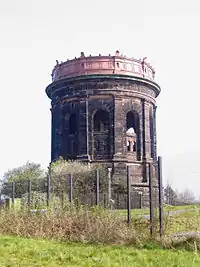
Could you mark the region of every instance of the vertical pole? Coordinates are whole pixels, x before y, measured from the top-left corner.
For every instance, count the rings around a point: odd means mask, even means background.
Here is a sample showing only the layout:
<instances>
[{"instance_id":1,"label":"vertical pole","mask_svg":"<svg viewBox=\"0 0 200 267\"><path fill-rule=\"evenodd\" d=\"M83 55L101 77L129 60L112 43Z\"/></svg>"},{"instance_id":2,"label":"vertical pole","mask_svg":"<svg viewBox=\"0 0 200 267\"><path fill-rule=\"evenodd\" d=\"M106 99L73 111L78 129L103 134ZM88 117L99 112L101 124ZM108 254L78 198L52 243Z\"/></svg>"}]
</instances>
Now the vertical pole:
<instances>
[{"instance_id":1,"label":"vertical pole","mask_svg":"<svg viewBox=\"0 0 200 267\"><path fill-rule=\"evenodd\" d=\"M50 170L49 173L47 177L47 206L49 206L50 202L50 198L51 186L50 179L51 181Z\"/></svg>"},{"instance_id":2,"label":"vertical pole","mask_svg":"<svg viewBox=\"0 0 200 267\"><path fill-rule=\"evenodd\" d=\"M127 166L127 220L129 225L131 225L131 186L130 171L130 166Z\"/></svg>"},{"instance_id":3,"label":"vertical pole","mask_svg":"<svg viewBox=\"0 0 200 267\"><path fill-rule=\"evenodd\" d=\"M6 204L5 204L7 209L11 208L10 207L10 199L8 198L6 198Z\"/></svg>"},{"instance_id":4,"label":"vertical pole","mask_svg":"<svg viewBox=\"0 0 200 267\"><path fill-rule=\"evenodd\" d=\"M21 209L23 209L25 204L24 200L27 198L25 198L26 194L26 180L25 179L22 181L23 185L23 189L24 201L22 197L20 203L21 201Z\"/></svg>"},{"instance_id":5,"label":"vertical pole","mask_svg":"<svg viewBox=\"0 0 200 267\"><path fill-rule=\"evenodd\" d=\"M142 197L143 193L141 191L139 195L140 195L140 209L142 209Z\"/></svg>"},{"instance_id":6,"label":"vertical pole","mask_svg":"<svg viewBox=\"0 0 200 267\"><path fill-rule=\"evenodd\" d=\"M72 174L69 174L69 178L68 176L69 180L69 201L72 202L73 198L73 179Z\"/></svg>"},{"instance_id":7,"label":"vertical pole","mask_svg":"<svg viewBox=\"0 0 200 267\"><path fill-rule=\"evenodd\" d=\"M96 205L100 204L99 203L99 193L100 189L99 180L99 171L97 168L96 173Z\"/></svg>"},{"instance_id":8,"label":"vertical pole","mask_svg":"<svg viewBox=\"0 0 200 267\"><path fill-rule=\"evenodd\" d=\"M112 206L110 205L111 203L111 174L112 168L108 168L108 207Z\"/></svg>"},{"instance_id":9,"label":"vertical pole","mask_svg":"<svg viewBox=\"0 0 200 267\"><path fill-rule=\"evenodd\" d=\"M15 198L15 183L16 182L12 181L12 203L14 206Z\"/></svg>"},{"instance_id":10,"label":"vertical pole","mask_svg":"<svg viewBox=\"0 0 200 267\"><path fill-rule=\"evenodd\" d=\"M104 208L106 208L106 193L104 193L103 198Z\"/></svg>"},{"instance_id":11,"label":"vertical pole","mask_svg":"<svg viewBox=\"0 0 200 267\"><path fill-rule=\"evenodd\" d=\"M31 181L32 180L28 179L28 207L30 207L31 203Z\"/></svg>"},{"instance_id":12,"label":"vertical pole","mask_svg":"<svg viewBox=\"0 0 200 267\"><path fill-rule=\"evenodd\" d=\"M154 233L154 225L155 221L154 214L155 216L154 211L153 195L153 188L152 173L152 166L150 162L149 165L149 192L150 208L150 224L151 222L150 231L151 235L155 234Z\"/></svg>"},{"instance_id":13,"label":"vertical pole","mask_svg":"<svg viewBox=\"0 0 200 267\"><path fill-rule=\"evenodd\" d=\"M24 195L26 192L26 180L23 181L23 185Z\"/></svg>"},{"instance_id":14,"label":"vertical pole","mask_svg":"<svg viewBox=\"0 0 200 267\"><path fill-rule=\"evenodd\" d=\"M161 238L164 233L164 221L163 204L163 192L162 175L162 157L159 156L158 159L158 177L159 193L159 216L160 232L160 233Z\"/></svg>"}]
</instances>

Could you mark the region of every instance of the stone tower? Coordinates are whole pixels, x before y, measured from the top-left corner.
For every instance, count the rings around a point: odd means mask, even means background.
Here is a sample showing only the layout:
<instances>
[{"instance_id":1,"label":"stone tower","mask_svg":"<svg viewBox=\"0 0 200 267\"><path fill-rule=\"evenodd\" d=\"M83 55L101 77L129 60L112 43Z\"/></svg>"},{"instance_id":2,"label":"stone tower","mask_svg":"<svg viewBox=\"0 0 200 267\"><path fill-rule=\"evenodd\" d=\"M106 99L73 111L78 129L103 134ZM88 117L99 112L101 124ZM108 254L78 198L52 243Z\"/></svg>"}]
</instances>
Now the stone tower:
<instances>
[{"instance_id":1,"label":"stone tower","mask_svg":"<svg viewBox=\"0 0 200 267\"><path fill-rule=\"evenodd\" d=\"M160 87L155 83L154 78L155 73L153 68L146 62L146 58L139 60L121 55L117 50L115 55L101 56L103 55L86 57L82 51L80 57L65 62L57 63L52 72L52 82L46 89L46 93L51 100L52 130L51 161L53 161L61 156L66 159L74 159L90 163L106 163L108 167L112 167L113 179L116 183L120 178L124 177L127 165L131 165L132 181L132 186L141 187L148 183L148 163L153 163L153 175L156 179L157 160L156 133L156 109L155 98L160 94Z\"/></svg>"}]
</instances>

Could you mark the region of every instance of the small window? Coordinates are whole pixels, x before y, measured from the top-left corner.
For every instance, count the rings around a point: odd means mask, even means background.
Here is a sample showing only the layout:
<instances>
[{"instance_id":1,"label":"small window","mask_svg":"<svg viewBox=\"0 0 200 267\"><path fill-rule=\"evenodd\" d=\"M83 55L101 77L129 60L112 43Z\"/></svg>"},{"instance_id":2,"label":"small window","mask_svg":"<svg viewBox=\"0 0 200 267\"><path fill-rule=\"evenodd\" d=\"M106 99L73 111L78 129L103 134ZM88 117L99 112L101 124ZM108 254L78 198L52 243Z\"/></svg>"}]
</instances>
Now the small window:
<instances>
[{"instance_id":1,"label":"small window","mask_svg":"<svg viewBox=\"0 0 200 267\"><path fill-rule=\"evenodd\" d=\"M129 140L127 143L127 151L130 152L131 150L131 142Z\"/></svg>"},{"instance_id":2,"label":"small window","mask_svg":"<svg viewBox=\"0 0 200 267\"><path fill-rule=\"evenodd\" d=\"M100 110L96 112L94 116L94 131L99 132L104 132L108 130L109 128L109 114L108 112L103 110Z\"/></svg>"},{"instance_id":3,"label":"small window","mask_svg":"<svg viewBox=\"0 0 200 267\"><path fill-rule=\"evenodd\" d=\"M126 126L127 130L131 128L133 128L135 132L136 136L136 143L135 141L132 145L132 151L136 152L137 158L139 160L140 160L141 150L140 132L140 124L139 115L137 111L133 110L133 111L128 112L126 116Z\"/></svg>"},{"instance_id":4,"label":"small window","mask_svg":"<svg viewBox=\"0 0 200 267\"><path fill-rule=\"evenodd\" d=\"M131 128L133 128L137 135L139 128L139 116L137 112L135 111L131 111L127 113L126 120L126 126L127 130Z\"/></svg>"}]
</instances>

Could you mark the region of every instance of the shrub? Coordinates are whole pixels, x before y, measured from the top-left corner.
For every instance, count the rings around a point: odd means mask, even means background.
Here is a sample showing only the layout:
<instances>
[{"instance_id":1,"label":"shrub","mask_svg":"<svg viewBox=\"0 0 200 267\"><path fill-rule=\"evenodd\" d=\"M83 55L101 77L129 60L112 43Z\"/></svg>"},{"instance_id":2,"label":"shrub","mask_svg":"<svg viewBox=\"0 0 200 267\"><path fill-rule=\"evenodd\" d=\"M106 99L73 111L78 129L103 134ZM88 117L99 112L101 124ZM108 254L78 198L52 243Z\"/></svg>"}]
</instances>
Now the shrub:
<instances>
[{"instance_id":1,"label":"shrub","mask_svg":"<svg viewBox=\"0 0 200 267\"><path fill-rule=\"evenodd\" d=\"M2 210L0 216L0 233L3 234L15 235L27 237L38 237L56 239L68 241L94 242L97 243L113 243L117 244L124 243L138 243L140 239L135 230L127 225L121 218L116 216L113 212L104 209L100 207L96 208L81 207L78 209L73 209L57 210L53 212L50 211L45 214L39 213L32 213L26 210L17 211L15 210L7 210L9 211Z\"/></svg>"},{"instance_id":2,"label":"shrub","mask_svg":"<svg viewBox=\"0 0 200 267\"><path fill-rule=\"evenodd\" d=\"M46 208L47 204L47 195L48 194L35 191L33 191L31 192L30 207L34 209L39 209ZM28 193L26 193L22 195L21 202L22 207L27 207L28 201Z\"/></svg>"},{"instance_id":3,"label":"shrub","mask_svg":"<svg viewBox=\"0 0 200 267\"><path fill-rule=\"evenodd\" d=\"M52 163L51 168L51 177L52 193L56 196L63 198L63 194L64 195L68 194L69 190L69 181L68 177L70 173L73 177L73 197L77 202L80 201L80 203L85 203L89 204L89 198L94 199L95 187L96 189L95 182L95 173L98 168L100 175L100 192L103 196L103 193L107 192L107 175L105 167L96 164L90 165L75 161L68 161L60 159L54 163ZM87 200L84 198L87 197Z\"/></svg>"}]
</instances>

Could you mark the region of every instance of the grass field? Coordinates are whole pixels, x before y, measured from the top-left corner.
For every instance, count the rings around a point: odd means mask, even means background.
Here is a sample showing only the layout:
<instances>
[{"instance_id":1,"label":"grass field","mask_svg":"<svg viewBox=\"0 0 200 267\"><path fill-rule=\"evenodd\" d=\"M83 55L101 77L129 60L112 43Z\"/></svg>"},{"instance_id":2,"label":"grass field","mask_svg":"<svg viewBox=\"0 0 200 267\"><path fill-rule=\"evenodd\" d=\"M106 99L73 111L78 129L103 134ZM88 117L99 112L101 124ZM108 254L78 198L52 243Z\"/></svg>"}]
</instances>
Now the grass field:
<instances>
[{"instance_id":1,"label":"grass field","mask_svg":"<svg viewBox=\"0 0 200 267\"><path fill-rule=\"evenodd\" d=\"M198 204L192 205L177 206L165 205L164 207L164 211L165 213L177 211L184 210L187 212L196 211L195 209L200 209L200 205ZM134 219L135 216L142 215L148 215L149 213L149 208L145 208L141 209L132 209L131 211L131 215ZM120 215L125 216L127 215L127 210L115 210L118 211Z\"/></svg>"},{"instance_id":2,"label":"grass field","mask_svg":"<svg viewBox=\"0 0 200 267\"><path fill-rule=\"evenodd\" d=\"M177 267L200 267L200 255L196 253L183 250L165 250L149 246L150 248L146 248L136 249L131 247L121 246L113 246L91 245L76 243L64 243L52 241L48 241L7 236L0 236L0 267L29 267L36 266L40 267L44 266L53 267L61 266L74 267L82 266L93 267L123 267L127 266L142 267L166 267L170 266Z\"/></svg>"},{"instance_id":3,"label":"grass field","mask_svg":"<svg viewBox=\"0 0 200 267\"><path fill-rule=\"evenodd\" d=\"M52 238L61 240L80 241L83 239L88 242L93 241L109 244L123 244L131 244L140 242L149 238L149 233L150 221L148 217L136 216L149 214L149 209L132 210L132 226L130 229L127 224L126 210L107 210L96 207L83 207L79 209L62 210L57 210L56 213L49 211L46 215L41 213L30 213L26 210L16 208L7 210L1 210L0 219L0 234L7 235L17 235L27 237L33 237ZM165 236L185 232L200 232L200 205L190 205L188 206L178 206L180 207L164 206L165 215L164 222ZM156 232L158 235L158 216L156 216L155 225Z\"/></svg>"},{"instance_id":4,"label":"grass field","mask_svg":"<svg viewBox=\"0 0 200 267\"><path fill-rule=\"evenodd\" d=\"M149 214L149 209L137 210L132 210L133 222L132 220L133 228L129 228L123 217L126 213L126 211L113 210L112 212L97 209L91 210L85 209L78 211L72 210L54 214L50 212L45 215L39 214L35 214L19 209L2 210L0 215L0 267L27 267L36 266L41 267L46 266L50 267L65 266L84 266L91 267L106 266L121 267L125 266L144 267L200 267L200 238L182 238L174 239L168 238L171 234L181 232L200 231L200 205L187 206L177 207L165 206L165 212L185 211L165 217L165 237L161 240L157 239L153 240L149 238L149 224L148 219L135 218L135 215ZM73 243L68 240L78 241Z\"/></svg>"}]
</instances>

